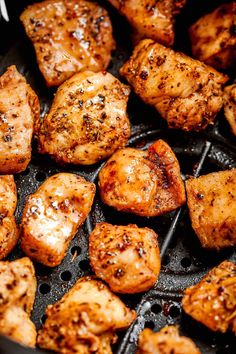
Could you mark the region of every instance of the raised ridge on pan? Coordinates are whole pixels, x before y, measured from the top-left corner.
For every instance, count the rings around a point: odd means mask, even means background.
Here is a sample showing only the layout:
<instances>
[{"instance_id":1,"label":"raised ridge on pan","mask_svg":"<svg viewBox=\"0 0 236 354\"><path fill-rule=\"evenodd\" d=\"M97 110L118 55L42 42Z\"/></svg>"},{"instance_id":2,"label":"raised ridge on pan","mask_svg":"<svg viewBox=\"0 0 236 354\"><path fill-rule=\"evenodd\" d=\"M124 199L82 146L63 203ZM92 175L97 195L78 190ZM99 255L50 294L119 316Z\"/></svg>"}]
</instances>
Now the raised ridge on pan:
<instances>
[{"instance_id":1,"label":"raised ridge on pan","mask_svg":"<svg viewBox=\"0 0 236 354\"><path fill-rule=\"evenodd\" d=\"M175 323L180 325L181 332L194 340L204 354L235 354L236 343L233 334L216 334L185 315L181 309L181 293L184 288L195 283L211 268L224 259L236 260L236 254L233 248L217 253L203 250L191 227L187 212L184 212L177 224L162 261L162 270L157 285L150 291L143 295L121 296L124 301L133 308L137 307L140 315L138 319L127 333L120 333L119 341L114 349L114 353L134 353L139 332L144 326L158 330L165 325ZM133 93L127 106L132 126L132 134L129 145L143 149L160 137L167 141L176 153L180 163L183 176L193 174L204 150L209 148L200 174L236 167L236 151L235 138L230 132L228 124L221 113L217 118L216 125L201 133L186 133L168 130L165 123L155 110L141 102ZM140 226L152 227L159 235L159 242L162 247L175 213L152 219L142 218L132 215L120 213L102 204L97 193L91 214L72 242L65 258L61 265L51 269L35 263L38 285L36 299L32 317L38 329L45 319L44 312L48 304L53 303L69 290L76 279L91 272L88 259L87 239L89 232L97 222L104 220L116 224L136 223ZM19 21L18 17L25 5L34 2L25 0L17 3L13 0L8 0L7 4L9 12L10 22L2 24L0 56L1 73L11 64L16 64L39 95L43 117L49 107L55 90L46 88L37 66L33 49ZM85 167L65 166L61 167L45 156L38 155L34 146L32 161L25 172L15 176L18 190L18 207L15 215L19 224L26 196L35 191L44 180L51 175L60 171L66 171L78 173L90 180L97 182L97 174L103 163ZM190 0L177 21L177 48L189 53L189 44L187 38L187 29L190 24L203 14L210 11L224 1L207 2L203 0ZM118 69L131 53L131 43L127 41L128 24L104 1L98 1L108 9L111 16L118 46L113 56L109 71L119 78ZM7 339L0 337L0 354L24 354L43 353L38 350L25 349ZM17 246L8 259L15 259L23 255Z\"/></svg>"}]
</instances>

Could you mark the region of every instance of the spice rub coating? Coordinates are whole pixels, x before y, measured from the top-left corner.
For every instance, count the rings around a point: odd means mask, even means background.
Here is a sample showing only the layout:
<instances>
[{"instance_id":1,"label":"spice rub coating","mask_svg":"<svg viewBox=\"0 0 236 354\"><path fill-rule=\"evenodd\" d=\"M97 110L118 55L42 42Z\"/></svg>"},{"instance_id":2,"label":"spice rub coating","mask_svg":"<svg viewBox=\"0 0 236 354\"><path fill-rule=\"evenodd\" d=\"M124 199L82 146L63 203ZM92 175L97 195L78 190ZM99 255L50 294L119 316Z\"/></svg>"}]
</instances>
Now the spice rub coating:
<instances>
[{"instance_id":1,"label":"spice rub coating","mask_svg":"<svg viewBox=\"0 0 236 354\"><path fill-rule=\"evenodd\" d=\"M151 40L147 39L140 42L135 48L131 57L123 66L120 71L121 75L124 76L144 102L154 106L167 123L170 128L181 129L188 131L194 130L199 131L206 128L209 124L213 124L216 115L220 110L223 104L223 96L222 85L226 82L228 78L214 69L197 60L191 58L182 53L173 51Z\"/></svg>"},{"instance_id":2,"label":"spice rub coating","mask_svg":"<svg viewBox=\"0 0 236 354\"><path fill-rule=\"evenodd\" d=\"M58 86L75 73L80 71L89 70L96 72L104 70L108 67L111 56L111 52L114 48L114 40L112 36L112 26L107 11L96 3L82 0L47 0L42 2L36 3L27 7L20 17L28 36L33 43L36 53L38 64L48 86Z\"/></svg>"},{"instance_id":3,"label":"spice rub coating","mask_svg":"<svg viewBox=\"0 0 236 354\"><path fill-rule=\"evenodd\" d=\"M82 177L78 175L69 173L59 173L50 177L40 186L36 192L28 197L23 213L21 225L21 248L29 257L47 266L54 267L61 263L65 255L70 242L75 235L79 227L85 220L92 206L95 193L95 185L87 181Z\"/></svg>"},{"instance_id":4,"label":"spice rub coating","mask_svg":"<svg viewBox=\"0 0 236 354\"><path fill-rule=\"evenodd\" d=\"M89 254L92 267L96 275L107 283L112 291L120 293L137 293L149 290L156 283L160 270L160 257L157 239L158 237L154 231L148 228L139 228L135 225L119 226L109 224L104 222L98 224L90 235L89 240Z\"/></svg>"},{"instance_id":5,"label":"spice rub coating","mask_svg":"<svg viewBox=\"0 0 236 354\"><path fill-rule=\"evenodd\" d=\"M95 73L87 71L85 72L76 74L60 86L55 96L51 109L45 118L42 123L39 135L39 151L42 153L47 153L59 162L86 165L93 164L109 156L118 149L125 146L130 135L130 123L126 111L127 103L130 91L129 87L123 84L111 74L106 72Z\"/></svg>"},{"instance_id":6,"label":"spice rub coating","mask_svg":"<svg viewBox=\"0 0 236 354\"><path fill-rule=\"evenodd\" d=\"M119 150L109 159L99 173L99 188L101 197L103 202L121 211L133 213L142 216L157 216L174 210L185 203L185 191L184 184L181 177L179 164L175 155L168 144L162 140L158 140L145 151L132 148L127 148Z\"/></svg>"}]
</instances>

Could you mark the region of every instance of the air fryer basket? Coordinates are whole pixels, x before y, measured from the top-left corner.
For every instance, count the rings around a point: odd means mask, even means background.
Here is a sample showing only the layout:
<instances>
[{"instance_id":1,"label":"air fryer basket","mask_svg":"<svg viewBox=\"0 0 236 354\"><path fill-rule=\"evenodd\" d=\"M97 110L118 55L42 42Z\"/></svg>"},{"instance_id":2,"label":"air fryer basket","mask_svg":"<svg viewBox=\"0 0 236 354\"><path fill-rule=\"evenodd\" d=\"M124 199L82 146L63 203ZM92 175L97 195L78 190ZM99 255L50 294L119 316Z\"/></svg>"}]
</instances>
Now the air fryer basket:
<instances>
[{"instance_id":1,"label":"air fryer basket","mask_svg":"<svg viewBox=\"0 0 236 354\"><path fill-rule=\"evenodd\" d=\"M139 295L121 296L125 303L138 311L138 318L128 331L119 334L119 340L114 349L116 354L134 353L139 332L145 327L157 330L168 324L178 324L181 333L192 338L204 354L236 354L236 341L232 333L216 334L184 314L181 308L181 298L183 289L197 282L205 273L225 259L236 261L236 253L233 248L218 252L211 252L203 249L192 229L186 208L157 218L143 218L118 212L102 204L97 193L93 208L86 222L71 243L67 255L61 264L53 269L35 263L38 285L32 318L39 329L45 319L44 313L47 306L61 298L80 277L91 274L88 257L88 235L97 222L105 220L113 224L124 224L135 223L139 226L147 226L152 228L159 234L159 244L162 251L162 270L156 286L147 293ZM222 113L219 114L215 125L200 133L184 133L180 131L169 130L156 111L143 103L133 92L128 105L128 111L132 126L132 135L128 145L139 148L145 148L160 137L168 142L175 152L180 163L182 173L184 177L198 173L202 174L236 167L236 149L235 140ZM10 64L15 64L39 95L42 118L49 109L55 89L47 89L37 66L33 47L26 36L18 18L25 6L33 1L22 1L6 0L11 22L8 23L1 21L1 45L0 52L1 74ZM33 157L31 163L23 173L15 175L18 191L18 203L16 218L19 224L27 195L35 191L46 178L58 172L67 171L77 173L96 183L98 173L103 163L88 167L60 166L45 156L38 155L36 146L33 146ZM199 17L215 8L224 1L189 0L182 13L177 19L176 30L177 35L176 48L188 54L190 48L186 29ZM119 78L119 69L124 61L128 58L132 50L131 42L128 38L129 26L126 21L104 1L99 2L108 9L112 19L117 48L113 55L109 71ZM0 337L0 353L13 354L42 353L42 351L24 348L4 337ZM17 246L8 258L12 260L24 256ZM233 82L234 73L229 73Z\"/></svg>"}]
</instances>

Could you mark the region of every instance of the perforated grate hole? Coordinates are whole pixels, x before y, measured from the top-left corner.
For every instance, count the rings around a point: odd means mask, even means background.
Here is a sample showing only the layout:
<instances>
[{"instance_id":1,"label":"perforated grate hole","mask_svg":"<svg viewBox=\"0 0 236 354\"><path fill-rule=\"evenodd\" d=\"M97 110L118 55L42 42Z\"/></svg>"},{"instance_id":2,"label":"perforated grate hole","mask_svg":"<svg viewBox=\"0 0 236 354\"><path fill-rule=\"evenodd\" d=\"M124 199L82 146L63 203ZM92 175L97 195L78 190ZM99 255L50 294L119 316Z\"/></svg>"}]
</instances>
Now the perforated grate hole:
<instances>
[{"instance_id":1,"label":"perforated grate hole","mask_svg":"<svg viewBox=\"0 0 236 354\"><path fill-rule=\"evenodd\" d=\"M81 250L82 251L80 247L79 246L76 246L72 247L70 251L73 256L76 257L81 254Z\"/></svg>"},{"instance_id":2,"label":"perforated grate hole","mask_svg":"<svg viewBox=\"0 0 236 354\"><path fill-rule=\"evenodd\" d=\"M155 327L155 323L153 321L149 320L150 321L146 321L145 324L145 328L154 329Z\"/></svg>"},{"instance_id":3,"label":"perforated grate hole","mask_svg":"<svg viewBox=\"0 0 236 354\"><path fill-rule=\"evenodd\" d=\"M61 273L60 278L64 281L70 281L72 277L72 275L70 271L65 271Z\"/></svg>"},{"instance_id":4,"label":"perforated grate hole","mask_svg":"<svg viewBox=\"0 0 236 354\"><path fill-rule=\"evenodd\" d=\"M179 316L180 315L180 311L179 307L178 307L174 305L172 305L169 310L169 316L173 318L175 318Z\"/></svg>"},{"instance_id":5,"label":"perforated grate hole","mask_svg":"<svg viewBox=\"0 0 236 354\"><path fill-rule=\"evenodd\" d=\"M184 268L189 268L191 266L192 262L190 258L184 257L181 261L181 266Z\"/></svg>"},{"instance_id":6,"label":"perforated grate hole","mask_svg":"<svg viewBox=\"0 0 236 354\"><path fill-rule=\"evenodd\" d=\"M151 310L153 313L158 314L162 311L162 308L160 304L154 304L153 306L152 304Z\"/></svg>"},{"instance_id":7,"label":"perforated grate hole","mask_svg":"<svg viewBox=\"0 0 236 354\"><path fill-rule=\"evenodd\" d=\"M47 177L47 175L43 172L37 172L35 175L35 179L39 182L43 182Z\"/></svg>"},{"instance_id":8,"label":"perforated grate hole","mask_svg":"<svg viewBox=\"0 0 236 354\"><path fill-rule=\"evenodd\" d=\"M79 262L79 266L81 270L85 271L89 271L91 269L90 266L89 260L83 260Z\"/></svg>"},{"instance_id":9,"label":"perforated grate hole","mask_svg":"<svg viewBox=\"0 0 236 354\"><path fill-rule=\"evenodd\" d=\"M39 287L39 292L44 295L49 293L51 289L50 285L46 283L42 283Z\"/></svg>"}]
</instances>

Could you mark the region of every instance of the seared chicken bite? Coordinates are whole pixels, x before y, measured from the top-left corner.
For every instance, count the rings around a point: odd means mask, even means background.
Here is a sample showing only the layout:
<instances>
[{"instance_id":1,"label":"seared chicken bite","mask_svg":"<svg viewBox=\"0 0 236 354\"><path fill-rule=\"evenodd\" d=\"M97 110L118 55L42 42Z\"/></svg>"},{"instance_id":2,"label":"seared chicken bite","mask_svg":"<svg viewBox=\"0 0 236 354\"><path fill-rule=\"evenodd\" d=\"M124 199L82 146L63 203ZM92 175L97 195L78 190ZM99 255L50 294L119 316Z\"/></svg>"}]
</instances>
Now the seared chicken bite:
<instances>
[{"instance_id":1,"label":"seared chicken bite","mask_svg":"<svg viewBox=\"0 0 236 354\"><path fill-rule=\"evenodd\" d=\"M167 46L173 45L174 39L174 19L175 15L179 12L183 5L185 4L186 0L143 0L139 1L131 0L109 0L110 3L123 15L127 18L134 30L135 34L139 39L144 38L150 38Z\"/></svg>"},{"instance_id":2,"label":"seared chicken bite","mask_svg":"<svg viewBox=\"0 0 236 354\"><path fill-rule=\"evenodd\" d=\"M187 200L192 226L197 235L198 236L203 247L215 249L236 245L236 169L218 172L190 179L186 182Z\"/></svg>"},{"instance_id":3,"label":"seared chicken bite","mask_svg":"<svg viewBox=\"0 0 236 354\"><path fill-rule=\"evenodd\" d=\"M31 143L34 126L38 122L40 109L38 98L35 93L27 83L25 79L17 70L15 66L10 66L4 74L0 78L0 173L5 174L17 173L25 170L31 158Z\"/></svg>"},{"instance_id":4,"label":"seared chicken bite","mask_svg":"<svg viewBox=\"0 0 236 354\"><path fill-rule=\"evenodd\" d=\"M225 116L227 120L230 125L232 131L235 136L236 134L236 84L235 84L225 87L224 92L224 110Z\"/></svg>"},{"instance_id":5,"label":"seared chicken bite","mask_svg":"<svg viewBox=\"0 0 236 354\"><path fill-rule=\"evenodd\" d=\"M17 226L15 220L14 213L16 208L17 202L17 195L16 186L14 181L14 177L11 175L0 176L0 221L1 219L0 228L0 260L6 257L11 251L15 246L18 240L19 235Z\"/></svg>"},{"instance_id":6,"label":"seared chicken bite","mask_svg":"<svg viewBox=\"0 0 236 354\"><path fill-rule=\"evenodd\" d=\"M196 354L200 354L199 348L197 348L192 340L184 336L180 336L177 327L173 326L167 326L162 328L159 332L155 333L151 330L147 328L142 331L139 337L139 342L137 354Z\"/></svg>"},{"instance_id":7,"label":"seared chicken bite","mask_svg":"<svg viewBox=\"0 0 236 354\"><path fill-rule=\"evenodd\" d=\"M230 3L223 4L211 13L208 14L202 17L195 23L191 26L189 31L192 44L192 54L198 59L218 69L225 69L229 67L233 67L235 65L236 57L236 2L234 1Z\"/></svg>"},{"instance_id":8,"label":"seared chicken bite","mask_svg":"<svg viewBox=\"0 0 236 354\"><path fill-rule=\"evenodd\" d=\"M64 83L57 91L54 101L49 113L43 121L39 136L39 151L42 153L47 153L58 161L68 163L89 165L96 162L111 155L117 149L125 146L130 135L130 124L126 112L126 108L130 89L109 73L95 73L87 71L75 75Z\"/></svg>"},{"instance_id":9,"label":"seared chicken bite","mask_svg":"<svg viewBox=\"0 0 236 354\"><path fill-rule=\"evenodd\" d=\"M67 354L75 353L82 354L92 353L103 354L112 354L111 344L116 342L116 330L127 328L132 323L136 316L135 311L131 310L124 305L121 300L117 297L101 282L89 277L85 277L78 280L69 292L59 301L53 305L49 305L46 311L47 318L43 327L39 332L37 343L42 348L53 350L60 353Z\"/></svg>"},{"instance_id":10,"label":"seared chicken bite","mask_svg":"<svg viewBox=\"0 0 236 354\"><path fill-rule=\"evenodd\" d=\"M36 340L36 330L34 325L29 318L32 310L35 297L36 287L35 271L32 263L29 258L25 257L12 262L0 262L0 333L10 337L16 341L28 346L35 346Z\"/></svg>"},{"instance_id":11,"label":"seared chicken bite","mask_svg":"<svg viewBox=\"0 0 236 354\"><path fill-rule=\"evenodd\" d=\"M176 209L185 203L185 191L183 182L181 178L179 164L174 153L168 145L163 140L158 140L145 151L138 150L133 148L127 148L117 151L107 162L101 170L99 174L99 180L100 194L103 202L121 211L129 212L143 216L158 216Z\"/></svg>"},{"instance_id":12,"label":"seared chicken bite","mask_svg":"<svg viewBox=\"0 0 236 354\"><path fill-rule=\"evenodd\" d=\"M183 307L186 313L209 328L214 331L219 331L224 333L231 328L236 335L236 266L233 262L225 261L218 266L214 268L196 285L186 289L184 295L182 302Z\"/></svg>"},{"instance_id":13,"label":"seared chicken bite","mask_svg":"<svg viewBox=\"0 0 236 354\"><path fill-rule=\"evenodd\" d=\"M89 70L96 72L106 69L110 61L111 51L114 47L114 41L112 35L112 26L106 10L97 4L89 1L79 0L47 0L29 6L22 14L20 18L24 25L27 34L32 41L35 49L39 67L46 81L48 86L58 86L75 73L80 71Z\"/></svg>"},{"instance_id":14,"label":"seared chicken bite","mask_svg":"<svg viewBox=\"0 0 236 354\"><path fill-rule=\"evenodd\" d=\"M47 266L54 267L61 263L66 253L69 243L75 235L79 227L84 221L90 211L93 202L95 191L95 185L87 181L82 177L69 173L59 173L48 178L39 188L35 193L29 196L24 209L21 226L21 248L29 257Z\"/></svg>"},{"instance_id":15,"label":"seared chicken bite","mask_svg":"<svg viewBox=\"0 0 236 354\"><path fill-rule=\"evenodd\" d=\"M137 45L131 58L125 63L120 72L134 88L135 92L147 103L154 106L165 120L166 118L169 128L179 128L187 131L194 130L198 131L206 128L208 124L212 124L216 115L220 110L223 104L223 98L222 85L227 81L227 77L219 73L210 67L181 53L172 50L150 40L143 40Z\"/></svg>"},{"instance_id":16,"label":"seared chicken bite","mask_svg":"<svg viewBox=\"0 0 236 354\"><path fill-rule=\"evenodd\" d=\"M157 239L157 234L152 230L148 228L139 228L135 225L121 226L116 226L106 223L99 223L94 229L89 238L89 254L92 267L96 275L108 283L112 291L122 293L137 293L145 291L151 288L155 283L160 271L160 257Z\"/></svg>"}]
</instances>

